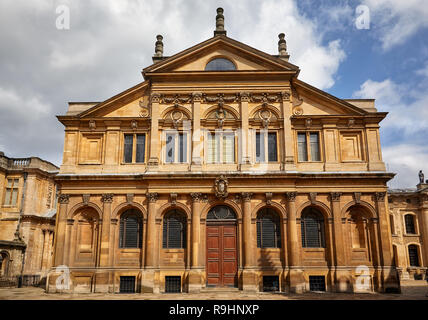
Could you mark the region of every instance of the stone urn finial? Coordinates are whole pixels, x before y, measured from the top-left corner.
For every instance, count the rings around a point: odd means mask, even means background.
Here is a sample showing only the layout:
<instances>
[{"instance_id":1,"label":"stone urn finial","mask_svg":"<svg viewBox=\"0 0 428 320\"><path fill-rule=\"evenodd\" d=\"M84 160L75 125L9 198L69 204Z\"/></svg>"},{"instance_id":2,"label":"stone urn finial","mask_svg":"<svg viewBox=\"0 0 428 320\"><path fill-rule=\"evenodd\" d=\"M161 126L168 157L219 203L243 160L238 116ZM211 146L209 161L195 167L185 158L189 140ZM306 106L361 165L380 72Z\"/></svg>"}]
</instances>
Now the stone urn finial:
<instances>
[{"instance_id":1,"label":"stone urn finial","mask_svg":"<svg viewBox=\"0 0 428 320\"><path fill-rule=\"evenodd\" d=\"M287 51L286 41L285 38L285 34L283 33L281 33L277 36L279 37L278 46L279 58L284 59L282 60L288 61L289 57L289 55Z\"/></svg>"},{"instance_id":2,"label":"stone urn finial","mask_svg":"<svg viewBox=\"0 0 428 320\"><path fill-rule=\"evenodd\" d=\"M214 32L214 36L221 35L226 35L226 31L224 29L224 17L223 12L224 12L223 8L219 7L218 9L217 7L216 24L216 29Z\"/></svg>"},{"instance_id":3,"label":"stone urn finial","mask_svg":"<svg viewBox=\"0 0 428 320\"><path fill-rule=\"evenodd\" d=\"M164 56L163 55L163 37L162 35L158 35L156 36L157 40L155 44L155 56L160 57Z\"/></svg>"}]
</instances>

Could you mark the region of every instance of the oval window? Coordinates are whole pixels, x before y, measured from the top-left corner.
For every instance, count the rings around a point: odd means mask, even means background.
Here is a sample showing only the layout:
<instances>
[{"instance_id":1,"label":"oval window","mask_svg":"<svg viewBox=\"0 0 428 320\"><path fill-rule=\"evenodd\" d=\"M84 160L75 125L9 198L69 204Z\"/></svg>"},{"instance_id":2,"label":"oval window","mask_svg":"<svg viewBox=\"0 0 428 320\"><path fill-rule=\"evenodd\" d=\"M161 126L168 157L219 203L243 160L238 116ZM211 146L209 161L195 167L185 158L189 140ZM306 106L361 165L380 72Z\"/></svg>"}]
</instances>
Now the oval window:
<instances>
[{"instance_id":1,"label":"oval window","mask_svg":"<svg viewBox=\"0 0 428 320\"><path fill-rule=\"evenodd\" d=\"M218 58L211 60L206 66L205 71L223 71L236 70L236 68L234 64L229 60L222 58Z\"/></svg>"}]
</instances>

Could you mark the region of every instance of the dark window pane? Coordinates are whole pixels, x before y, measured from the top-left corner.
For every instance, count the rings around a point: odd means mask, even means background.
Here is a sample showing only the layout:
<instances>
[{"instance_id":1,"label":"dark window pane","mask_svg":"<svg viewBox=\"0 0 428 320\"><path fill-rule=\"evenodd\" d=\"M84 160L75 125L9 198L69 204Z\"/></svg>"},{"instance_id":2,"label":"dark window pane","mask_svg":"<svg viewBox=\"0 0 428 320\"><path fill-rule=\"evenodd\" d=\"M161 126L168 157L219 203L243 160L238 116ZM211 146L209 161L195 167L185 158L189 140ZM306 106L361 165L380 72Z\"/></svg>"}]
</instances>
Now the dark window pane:
<instances>
[{"instance_id":1,"label":"dark window pane","mask_svg":"<svg viewBox=\"0 0 428 320\"><path fill-rule=\"evenodd\" d=\"M211 60L206 66L205 71L221 71L236 70L235 65L229 60L222 58L216 58L218 59Z\"/></svg>"},{"instance_id":2,"label":"dark window pane","mask_svg":"<svg viewBox=\"0 0 428 320\"><path fill-rule=\"evenodd\" d=\"M141 248L142 240L142 222L138 214L133 212L133 210L130 210L124 213L123 213L120 220L119 245L120 248Z\"/></svg>"},{"instance_id":3,"label":"dark window pane","mask_svg":"<svg viewBox=\"0 0 428 320\"><path fill-rule=\"evenodd\" d=\"M173 134L167 134L166 139L166 162L170 162L168 163L174 162L174 142L175 135Z\"/></svg>"},{"instance_id":4,"label":"dark window pane","mask_svg":"<svg viewBox=\"0 0 428 320\"><path fill-rule=\"evenodd\" d=\"M274 132L272 132L268 134L268 161L276 162L277 160L277 140L276 133Z\"/></svg>"},{"instance_id":5,"label":"dark window pane","mask_svg":"<svg viewBox=\"0 0 428 320\"><path fill-rule=\"evenodd\" d=\"M325 277L323 276L309 276L309 279L310 291L326 291L325 282Z\"/></svg>"},{"instance_id":6,"label":"dark window pane","mask_svg":"<svg viewBox=\"0 0 428 320\"><path fill-rule=\"evenodd\" d=\"M179 162L183 163L187 161L187 134L185 133L180 133L179 136Z\"/></svg>"},{"instance_id":7,"label":"dark window pane","mask_svg":"<svg viewBox=\"0 0 428 320\"><path fill-rule=\"evenodd\" d=\"M259 248L281 248L281 236L279 220L278 215L271 209L262 209L258 215L257 220L257 244Z\"/></svg>"},{"instance_id":8,"label":"dark window pane","mask_svg":"<svg viewBox=\"0 0 428 320\"><path fill-rule=\"evenodd\" d=\"M163 227L163 248L185 248L186 232L186 222L185 216L178 211L174 210L165 215Z\"/></svg>"},{"instance_id":9,"label":"dark window pane","mask_svg":"<svg viewBox=\"0 0 428 320\"><path fill-rule=\"evenodd\" d=\"M314 209L310 208L304 211L302 215L301 222L302 247L312 247L317 248L324 247L324 225L322 215Z\"/></svg>"},{"instance_id":10,"label":"dark window pane","mask_svg":"<svg viewBox=\"0 0 428 320\"><path fill-rule=\"evenodd\" d=\"M420 266L419 261L418 251L418 247L415 245L409 245L408 249L409 253L409 260L410 266Z\"/></svg>"},{"instance_id":11,"label":"dark window pane","mask_svg":"<svg viewBox=\"0 0 428 320\"><path fill-rule=\"evenodd\" d=\"M406 233L409 234L414 234L416 233L415 230L414 218L413 215L408 214L406 215L405 216L405 221Z\"/></svg>"},{"instance_id":12,"label":"dark window pane","mask_svg":"<svg viewBox=\"0 0 428 320\"><path fill-rule=\"evenodd\" d=\"M265 133L261 132L257 132L256 135L256 162L265 162Z\"/></svg>"},{"instance_id":13,"label":"dark window pane","mask_svg":"<svg viewBox=\"0 0 428 320\"><path fill-rule=\"evenodd\" d=\"M124 162L127 163L131 163L132 161L133 143L133 135L125 135L124 140Z\"/></svg>"},{"instance_id":14,"label":"dark window pane","mask_svg":"<svg viewBox=\"0 0 428 320\"><path fill-rule=\"evenodd\" d=\"M306 133L298 133L298 160L301 161L308 161L307 150Z\"/></svg>"},{"instance_id":15,"label":"dark window pane","mask_svg":"<svg viewBox=\"0 0 428 320\"><path fill-rule=\"evenodd\" d=\"M311 161L321 161L320 157L319 138L319 134L315 132L316 133L310 133L310 139L311 157Z\"/></svg>"},{"instance_id":16,"label":"dark window pane","mask_svg":"<svg viewBox=\"0 0 428 320\"><path fill-rule=\"evenodd\" d=\"M141 135L137 135L137 143L136 148L137 146L136 153L136 162L141 163L145 162L145 135L143 134Z\"/></svg>"},{"instance_id":17,"label":"dark window pane","mask_svg":"<svg viewBox=\"0 0 428 320\"><path fill-rule=\"evenodd\" d=\"M222 205L214 207L210 210L207 216L207 220L215 220L232 219L236 219L236 216L232 209L231 209L227 206L220 206Z\"/></svg>"}]
</instances>

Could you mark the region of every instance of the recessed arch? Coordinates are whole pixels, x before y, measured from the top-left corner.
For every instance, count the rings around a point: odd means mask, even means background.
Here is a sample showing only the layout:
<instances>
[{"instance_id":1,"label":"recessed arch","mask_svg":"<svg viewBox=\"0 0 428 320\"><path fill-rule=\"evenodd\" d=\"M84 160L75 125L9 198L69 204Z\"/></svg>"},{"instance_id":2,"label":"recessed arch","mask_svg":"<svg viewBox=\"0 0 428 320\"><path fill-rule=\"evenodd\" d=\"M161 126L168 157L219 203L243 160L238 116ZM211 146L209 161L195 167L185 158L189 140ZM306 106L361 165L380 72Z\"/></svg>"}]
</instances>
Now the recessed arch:
<instances>
[{"instance_id":1,"label":"recessed arch","mask_svg":"<svg viewBox=\"0 0 428 320\"><path fill-rule=\"evenodd\" d=\"M268 104L264 104L266 105L261 104L263 105L256 106L252 111L249 117L251 119L255 118L258 112L265 109L269 110L273 115L274 116L278 119L282 116L280 116L280 112L275 106Z\"/></svg>"},{"instance_id":2,"label":"recessed arch","mask_svg":"<svg viewBox=\"0 0 428 320\"><path fill-rule=\"evenodd\" d=\"M332 217L331 211L329 207L325 204L319 201L315 201L312 203L311 201L307 201L301 205L300 206L297 211L296 217L301 219L301 215L304 209L305 209L308 207L313 207L319 210L320 210L321 214L323 214L324 218L327 219Z\"/></svg>"},{"instance_id":3,"label":"recessed arch","mask_svg":"<svg viewBox=\"0 0 428 320\"><path fill-rule=\"evenodd\" d=\"M228 105L223 105L222 108L231 114L234 118L234 120L238 120L240 117L238 112L232 107ZM219 107L218 105L214 105L205 110L205 111L202 116L201 119L205 119L208 120L208 116L214 111L218 109ZM227 118L226 119L227 121Z\"/></svg>"},{"instance_id":4,"label":"recessed arch","mask_svg":"<svg viewBox=\"0 0 428 320\"><path fill-rule=\"evenodd\" d=\"M160 207L157 211L156 219L163 219L164 215L171 210L177 209L183 211L183 212L186 216L187 220L191 220L191 210L187 206L182 203L178 202L174 203L176 204L168 203L167 203Z\"/></svg>"},{"instance_id":5,"label":"recessed arch","mask_svg":"<svg viewBox=\"0 0 428 320\"><path fill-rule=\"evenodd\" d=\"M146 220L147 220L147 214L146 210L141 204L134 202L125 202L120 204L114 209L114 210L112 213L111 218L119 218L122 213L129 209L138 209L141 213L143 219Z\"/></svg>"},{"instance_id":6,"label":"recessed arch","mask_svg":"<svg viewBox=\"0 0 428 320\"><path fill-rule=\"evenodd\" d=\"M218 205L226 205L232 208L237 216L237 220L243 219L242 218L242 214L241 210L238 205L234 202L230 200L226 199L227 200L215 200L207 203L202 210L200 218L202 219L206 219L209 211L213 208Z\"/></svg>"},{"instance_id":7,"label":"recessed arch","mask_svg":"<svg viewBox=\"0 0 428 320\"><path fill-rule=\"evenodd\" d=\"M94 203L90 202L86 204L86 203L81 202L72 207L72 209L70 209L69 213L67 216L68 219L73 219L76 214L80 213L80 210L84 208L91 208L95 210L98 215L97 219L101 219L102 215L102 211L99 206Z\"/></svg>"},{"instance_id":8,"label":"recessed arch","mask_svg":"<svg viewBox=\"0 0 428 320\"><path fill-rule=\"evenodd\" d=\"M366 212L370 214L371 215L367 218L375 218L377 217L377 213L374 207L369 203L365 201L355 202L356 201L352 201L348 203L342 208L341 214L341 218L346 218L347 214L349 208L356 205L360 206L367 210Z\"/></svg>"},{"instance_id":9,"label":"recessed arch","mask_svg":"<svg viewBox=\"0 0 428 320\"><path fill-rule=\"evenodd\" d=\"M251 217L252 220L256 219L259 211L260 210L266 207L267 208L271 208L277 212L282 221L285 221L287 217L287 215L286 211L283 206L273 201L269 204L263 202L259 204L252 210Z\"/></svg>"},{"instance_id":10,"label":"recessed arch","mask_svg":"<svg viewBox=\"0 0 428 320\"><path fill-rule=\"evenodd\" d=\"M180 105L178 106L171 106L165 109L162 113L160 117L160 119L167 119L169 114L174 111L181 111L188 120L191 120L192 118L191 112L186 108Z\"/></svg>"}]
</instances>

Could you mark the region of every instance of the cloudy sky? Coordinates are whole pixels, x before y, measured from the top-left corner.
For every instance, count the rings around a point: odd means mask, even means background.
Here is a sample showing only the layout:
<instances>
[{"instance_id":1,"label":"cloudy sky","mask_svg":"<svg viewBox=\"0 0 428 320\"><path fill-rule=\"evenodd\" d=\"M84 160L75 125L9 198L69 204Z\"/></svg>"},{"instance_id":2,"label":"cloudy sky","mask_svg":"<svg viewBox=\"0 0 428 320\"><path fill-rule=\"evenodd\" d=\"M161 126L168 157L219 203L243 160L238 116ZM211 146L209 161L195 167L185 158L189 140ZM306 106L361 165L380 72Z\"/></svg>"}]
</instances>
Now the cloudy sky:
<instances>
[{"instance_id":1,"label":"cloudy sky","mask_svg":"<svg viewBox=\"0 0 428 320\"><path fill-rule=\"evenodd\" d=\"M277 34L285 32L291 62L301 67L300 79L341 98L375 98L377 110L389 112L388 118L381 123L381 137L384 159L389 171L398 173L389 186L396 188L413 187L418 182L417 173L422 168L428 177L428 20L428 7L425 0L298 1L288 0L184 0L180 1L166 0L147 1L143 0L0 0L0 150L10 157L38 156L60 166L63 147L63 127L54 116L66 113L67 101L102 101L142 81L141 69L151 64L156 34L164 35L164 55L169 56L211 37L215 26L215 9L220 6L225 9L225 26L228 36L268 53L277 54ZM56 9L65 4L70 10L70 30L56 28L58 16ZM359 5L365 5L369 12L370 22L369 29L356 28L361 12L356 10Z\"/></svg>"}]
</instances>

